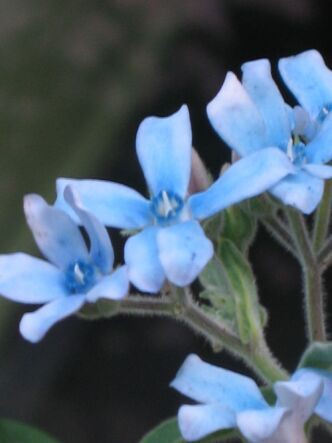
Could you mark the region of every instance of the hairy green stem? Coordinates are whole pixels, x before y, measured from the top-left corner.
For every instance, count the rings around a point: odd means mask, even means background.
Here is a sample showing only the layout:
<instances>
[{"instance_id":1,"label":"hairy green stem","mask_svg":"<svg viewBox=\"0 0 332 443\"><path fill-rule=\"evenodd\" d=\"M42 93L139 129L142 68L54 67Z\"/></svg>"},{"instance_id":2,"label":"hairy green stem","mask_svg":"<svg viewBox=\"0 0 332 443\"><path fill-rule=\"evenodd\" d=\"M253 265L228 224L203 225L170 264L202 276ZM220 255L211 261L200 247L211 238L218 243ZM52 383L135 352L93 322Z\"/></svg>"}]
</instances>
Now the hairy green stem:
<instances>
[{"instance_id":1,"label":"hairy green stem","mask_svg":"<svg viewBox=\"0 0 332 443\"><path fill-rule=\"evenodd\" d=\"M298 253L298 257L302 268L305 294L305 309L307 324L307 333L309 341L326 341L326 336L323 297L322 278L322 272L320 268L309 237L308 230L302 215L297 211L291 208L287 208L286 213L288 218L292 233Z\"/></svg>"},{"instance_id":2,"label":"hairy green stem","mask_svg":"<svg viewBox=\"0 0 332 443\"><path fill-rule=\"evenodd\" d=\"M331 265L332 261L332 234L326 241L322 247L317 254L317 259L321 270L323 271L325 270Z\"/></svg>"},{"instance_id":3,"label":"hairy green stem","mask_svg":"<svg viewBox=\"0 0 332 443\"><path fill-rule=\"evenodd\" d=\"M294 246L293 238L289 233L288 228L276 214L275 216L266 216L261 218L260 220L263 225L270 234L287 250L295 257L297 257L297 252Z\"/></svg>"},{"instance_id":4,"label":"hairy green stem","mask_svg":"<svg viewBox=\"0 0 332 443\"><path fill-rule=\"evenodd\" d=\"M313 248L316 252L320 250L323 246L328 233L330 221L331 211L332 189L332 181L326 181L325 184L324 193L320 204L315 215L315 219L313 233Z\"/></svg>"},{"instance_id":5,"label":"hairy green stem","mask_svg":"<svg viewBox=\"0 0 332 443\"><path fill-rule=\"evenodd\" d=\"M172 296L164 296L161 298L154 298L146 296L130 296L120 302L117 312L119 314L152 315L171 317L182 321L207 339L212 346L220 345L226 348L232 353L244 359L250 367L256 371L265 382L272 383L277 380L288 378L286 372L282 370L276 361L272 356L263 338L259 344L253 349L249 344L243 344L237 336L224 325L202 309L193 299L188 289L183 290L176 288Z\"/></svg>"}]
</instances>

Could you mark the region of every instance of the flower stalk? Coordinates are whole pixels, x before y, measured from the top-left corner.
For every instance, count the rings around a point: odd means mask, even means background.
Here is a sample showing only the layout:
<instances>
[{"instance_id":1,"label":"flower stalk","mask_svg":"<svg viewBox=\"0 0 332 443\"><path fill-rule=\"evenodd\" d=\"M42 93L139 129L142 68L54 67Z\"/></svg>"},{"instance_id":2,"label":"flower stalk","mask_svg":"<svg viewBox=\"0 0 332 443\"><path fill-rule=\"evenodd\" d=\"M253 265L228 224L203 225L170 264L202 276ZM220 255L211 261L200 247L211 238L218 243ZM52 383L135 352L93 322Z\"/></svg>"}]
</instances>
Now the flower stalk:
<instances>
[{"instance_id":1,"label":"flower stalk","mask_svg":"<svg viewBox=\"0 0 332 443\"><path fill-rule=\"evenodd\" d=\"M298 258L302 268L303 279L304 283L305 301L305 309L307 324L307 333L309 341L326 341L326 336L324 310L324 306L321 270L309 236L307 227L301 214L291 208L285 209L291 229L292 235L298 251ZM322 222L321 226L325 226ZM318 238L318 233L315 237Z\"/></svg>"},{"instance_id":2,"label":"flower stalk","mask_svg":"<svg viewBox=\"0 0 332 443\"><path fill-rule=\"evenodd\" d=\"M271 353L263 337L261 339L258 345L254 348L249 344L243 344L239 338L225 325L207 313L194 301L189 288L182 289L173 287L171 295L156 299L148 296L134 295L129 296L120 302L117 314L121 314L171 317L176 319L182 321L208 340L212 347L219 345L226 348L231 353L243 359L266 383L270 384L278 380L282 380L287 378L287 374L280 366Z\"/></svg>"}]
</instances>

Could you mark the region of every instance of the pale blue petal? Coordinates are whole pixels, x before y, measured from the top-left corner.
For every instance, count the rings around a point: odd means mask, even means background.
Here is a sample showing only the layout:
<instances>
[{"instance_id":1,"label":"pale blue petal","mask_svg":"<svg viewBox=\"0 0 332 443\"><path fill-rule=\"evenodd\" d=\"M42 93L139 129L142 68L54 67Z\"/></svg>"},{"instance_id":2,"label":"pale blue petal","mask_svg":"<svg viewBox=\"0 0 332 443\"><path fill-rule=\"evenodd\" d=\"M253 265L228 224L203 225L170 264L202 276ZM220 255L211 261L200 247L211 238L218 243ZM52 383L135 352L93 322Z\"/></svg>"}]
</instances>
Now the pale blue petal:
<instances>
[{"instance_id":1,"label":"pale blue petal","mask_svg":"<svg viewBox=\"0 0 332 443\"><path fill-rule=\"evenodd\" d=\"M133 189L117 183L98 180L79 180L62 178L57 180L57 198L55 205L69 213L78 223L80 221L73 211L64 200L63 195L64 188L68 185L72 186L78 193L83 206L89 211L93 213L104 225L124 229L132 229L141 228L151 223L152 217L150 210L150 202Z\"/></svg>"},{"instance_id":2,"label":"pale blue petal","mask_svg":"<svg viewBox=\"0 0 332 443\"><path fill-rule=\"evenodd\" d=\"M24 303L43 303L65 296L68 292L65 287L64 275L61 271L51 264L43 260L38 259L23 253L16 253L14 254L0 255L0 294L11 300Z\"/></svg>"},{"instance_id":3,"label":"pale blue petal","mask_svg":"<svg viewBox=\"0 0 332 443\"><path fill-rule=\"evenodd\" d=\"M312 141L307 144L306 149L306 157L309 163L317 163L315 164L328 163L332 158L332 113L329 113L315 136Z\"/></svg>"},{"instance_id":4,"label":"pale blue petal","mask_svg":"<svg viewBox=\"0 0 332 443\"><path fill-rule=\"evenodd\" d=\"M82 235L74 222L66 213L61 210L48 205L42 197L36 194L29 194L24 197L24 209L28 225L32 231L35 240L39 248L45 257L61 269L65 269L73 263L80 261L88 261L89 257L87 248Z\"/></svg>"},{"instance_id":5,"label":"pale blue petal","mask_svg":"<svg viewBox=\"0 0 332 443\"><path fill-rule=\"evenodd\" d=\"M211 124L220 137L233 149L242 157L252 152L269 146L267 137L266 128L262 116L244 88L237 78L232 72L228 72L223 85L221 89L215 98L207 105L207 114Z\"/></svg>"},{"instance_id":6,"label":"pale blue petal","mask_svg":"<svg viewBox=\"0 0 332 443\"><path fill-rule=\"evenodd\" d=\"M308 374L313 374L317 376L322 380L323 384L323 392L315 408L315 413L328 422L332 423L332 372L330 371L316 369L306 368L302 368L294 373L291 380L301 380L304 375Z\"/></svg>"},{"instance_id":7,"label":"pale blue petal","mask_svg":"<svg viewBox=\"0 0 332 443\"><path fill-rule=\"evenodd\" d=\"M237 416L237 426L245 438L247 438L250 443L295 443L294 435L289 435L286 441L282 435L284 434L282 427L290 412L287 409L278 407L268 407L263 410L250 410L241 412Z\"/></svg>"},{"instance_id":8,"label":"pale blue petal","mask_svg":"<svg viewBox=\"0 0 332 443\"><path fill-rule=\"evenodd\" d=\"M332 72L326 66L323 59L317 50L309 50L295 56L283 58L279 62L279 68L282 78L299 102L313 117L317 117L323 108L332 104Z\"/></svg>"},{"instance_id":9,"label":"pale blue petal","mask_svg":"<svg viewBox=\"0 0 332 443\"><path fill-rule=\"evenodd\" d=\"M212 404L210 405L195 405L191 406L187 405L181 406L178 413L178 422L179 428L183 437L186 441L196 441L218 430L220 430L234 427L236 423L235 420L235 413L219 404Z\"/></svg>"},{"instance_id":10,"label":"pale blue petal","mask_svg":"<svg viewBox=\"0 0 332 443\"><path fill-rule=\"evenodd\" d=\"M85 299L89 302L95 302L99 299L102 298L114 300L119 300L125 297L129 290L129 283L127 267L126 266L122 266L114 270L113 274L103 277L87 294Z\"/></svg>"},{"instance_id":11,"label":"pale blue petal","mask_svg":"<svg viewBox=\"0 0 332 443\"><path fill-rule=\"evenodd\" d=\"M157 235L157 241L159 252L159 258L168 280L178 286L185 286L191 283L198 275L213 255L213 243L206 237L204 232L197 221L188 221L180 223L164 228L160 229Z\"/></svg>"},{"instance_id":12,"label":"pale blue petal","mask_svg":"<svg viewBox=\"0 0 332 443\"><path fill-rule=\"evenodd\" d=\"M78 194L73 192L72 188L69 186L64 189L64 197L67 202L73 209L76 213L89 236L90 244L90 255L94 264L98 267L101 272L105 274L110 273L113 267L114 259L114 252L110 238L106 229L94 215L82 208Z\"/></svg>"},{"instance_id":13,"label":"pale blue petal","mask_svg":"<svg viewBox=\"0 0 332 443\"><path fill-rule=\"evenodd\" d=\"M315 164L306 164L302 166L302 169L308 172L309 174L322 179L327 179L332 178L332 166L327 165Z\"/></svg>"},{"instance_id":14,"label":"pale blue petal","mask_svg":"<svg viewBox=\"0 0 332 443\"><path fill-rule=\"evenodd\" d=\"M243 64L242 69L243 73L242 84L257 107L261 114L265 124L267 134L268 146L276 146L286 151L289 140L291 136L290 131L290 123L285 103L271 75L270 62L266 59L262 59Z\"/></svg>"},{"instance_id":15,"label":"pale blue petal","mask_svg":"<svg viewBox=\"0 0 332 443\"><path fill-rule=\"evenodd\" d=\"M157 233L159 228L152 226L129 238L126 242L124 252L125 262L128 267L129 280L138 288L142 291L154 293L160 290L165 280L165 274L159 259L157 244Z\"/></svg>"},{"instance_id":16,"label":"pale blue petal","mask_svg":"<svg viewBox=\"0 0 332 443\"><path fill-rule=\"evenodd\" d=\"M201 219L208 217L225 208L241 201L245 199L253 197L265 191L277 183L287 175L295 170L294 167L284 152L276 148L266 148L266 149L253 153L243 158L236 162L209 188L205 191L191 196L188 201L194 218Z\"/></svg>"},{"instance_id":17,"label":"pale blue petal","mask_svg":"<svg viewBox=\"0 0 332 443\"><path fill-rule=\"evenodd\" d=\"M149 117L143 120L139 127L136 140L136 144L137 154L150 190L155 195L164 190L173 192L184 198L189 184L192 140L189 114L187 106L183 105L180 110L168 117L163 118L157 117Z\"/></svg>"},{"instance_id":18,"label":"pale blue petal","mask_svg":"<svg viewBox=\"0 0 332 443\"><path fill-rule=\"evenodd\" d=\"M22 318L20 324L20 331L23 337L34 343L40 341L51 327L56 323L61 320L79 310L85 301L85 296L81 295L72 295L55 300L45 305L34 312L25 314Z\"/></svg>"},{"instance_id":19,"label":"pale blue petal","mask_svg":"<svg viewBox=\"0 0 332 443\"><path fill-rule=\"evenodd\" d=\"M274 390L277 396L277 405L281 406L293 411L294 420L303 425L312 414L323 392L323 380L316 374L308 372L304 372L295 379L288 381L279 381L274 384Z\"/></svg>"},{"instance_id":20,"label":"pale blue petal","mask_svg":"<svg viewBox=\"0 0 332 443\"><path fill-rule=\"evenodd\" d=\"M175 379L169 385L183 394L201 403L219 403L224 407L236 412L251 409L259 409L266 408L267 404L262 395L255 382L250 378L231 371L220 368L204 362L197 356L192 354L188 356L178 372Z\"/></svg>"},{"instance_id":21,"label":"pale blue petal","mask_svg":"<svg viewBox=\"0 0 332 443\"><path fill-rule=\"evenodd\" d=\"M305 214L309 214L315 210L322 197L324 186L324 181L309 174L305 170L301 170L296 174L287 176L276 185L269 190L273 195L281 200L284 204L292 206L298 209Z\"/></svg>"}]
</instances>

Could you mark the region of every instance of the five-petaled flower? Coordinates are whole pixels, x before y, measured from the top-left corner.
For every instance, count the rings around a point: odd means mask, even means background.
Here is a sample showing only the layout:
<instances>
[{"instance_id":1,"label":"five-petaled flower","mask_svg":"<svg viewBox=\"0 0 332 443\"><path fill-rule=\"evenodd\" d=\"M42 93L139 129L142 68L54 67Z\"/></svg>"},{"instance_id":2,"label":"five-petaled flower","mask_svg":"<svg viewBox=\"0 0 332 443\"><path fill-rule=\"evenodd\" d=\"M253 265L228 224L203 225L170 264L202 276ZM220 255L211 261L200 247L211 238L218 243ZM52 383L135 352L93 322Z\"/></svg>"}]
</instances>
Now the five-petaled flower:
<instances>
[{"instance_id":1,"label":"five-petaled flower","mask_svg":"<svg viewBox=\"0 0 332 443\"><path fill-rule=\"evenodd\" d=\"M198 222L235 203L263 192L294 170L293 165L277 148L271 148L262 154L243 159L231 167L213 184L207 190L188 196L188 187L191 169L192 134L188 110L184 104L175 114L165 118L148 117L140 125L137 135L137 154L151 194L151 200L147 199L132 189L116 183L97 180L84 180L62 179L57 180L58 193L57 206L67 211L71 210L62 197L64 187L69 184L76 189L85 207L96 214L105 225L126 229L144 229L128 239L125 246L125 261L128 267L129 278L141 291L158 292L166 279L179 286L185 286L194 280L213 254L212 244L206 237Z\"/></svg>"},{"instance_id":2,"label":"five-petaled flower","mask_svg":"<svg viewBox=\"0 0 332 443\"><path fill-rule=\"evenodd\" d=\"M250 443L305 443L304 424L314 412L332 424L332 373L327 371L305 368L297 370L289 381L279 381L274 384L274 389L277 399L275 406L271 406L266 402L254 380L246 376L205 363L197 355L190 355L186 359L172 383L171 386L183 394L201 403L197 405L185 405L180 407L178 415L179 427L184 438L188 441L194 441L221 429L237 428Z\"/></svg>"},{"instance_id":3,"label":"five-petaled flower","mask_svg":"<svg viewBox=\"0 0 332 443\"><path fill-rule=\"evenodd\" d=\"M216 131L224 141L242 157L249 156L277 146L290 160L296 168L296 173L285 177L268 190L284 203L295 207L305 213L311 213L321 200L325 179L332 177L332 167L324 164L332 159L332 79L332 72L328 69L319 53L313 49L294 56L281 59L279 63L279 70L284 81L301 105L292 108L286 104L272 78L269 61L265 59L245 63L242 67L243 74L242 85L233 73L229 72L219 93L207 106L207 112L211 123Z\"/></svg>"},{"instance_id":4,"label":"five-petaled flower","mask_svg":"<svg viewBox=\"0 0 332 443\"><path fill-rule=\"evenodd\" d=\"M64 197L80 219L89 237L90 245L89 251L79 229L70 216L63 211L47 204L39 195L31 194L24 197L24 209L28 224L31 229L38 247L49 262L31 256L24 253L19 253L0 255L0 293L8 299L24 303L47 303L33 313L24 314L20 323L20 331L25 338L32 342L37 342L43 337L50 327L60 320L79 310L85 302L96 302L99 298L120 299L127 295L129 284L126 267L122 266L113 271L114 254L112 244L105 228L96 217L82 208L75 194L68 186L64 191Z\"/></svg>"}]
</instances>

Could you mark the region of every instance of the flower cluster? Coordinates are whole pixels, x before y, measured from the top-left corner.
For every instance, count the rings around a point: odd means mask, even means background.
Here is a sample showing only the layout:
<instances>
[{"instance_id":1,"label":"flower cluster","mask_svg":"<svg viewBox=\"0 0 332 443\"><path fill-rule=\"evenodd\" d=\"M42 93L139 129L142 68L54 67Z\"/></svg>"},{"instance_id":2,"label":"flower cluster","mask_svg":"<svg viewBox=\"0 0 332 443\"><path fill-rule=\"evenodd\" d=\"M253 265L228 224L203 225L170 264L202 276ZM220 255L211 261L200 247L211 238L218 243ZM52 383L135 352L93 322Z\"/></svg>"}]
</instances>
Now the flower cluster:
<instances>
[{"instance_id":1,"label":"flower cluster","mask_svg":"<svg viewBox=\"0 0 332 443\"><path fill-rule=\"evenodd\" d=\"M313 413L332 423L331 395L332 387L332 372L306 368L296 371L289 381L280 381L274 384L274 389L277 399L275 406L270 406L262 395L254 380L246 376L205 363L197 355L189 355L170 386L202 404L196 405L186 405L181 407L178 414L179 427L184 438L188 441L194 441L218 430L233 428L238 428L242 435L251 443L298 443L305 442L303 425Z\"/></svg>"},{"instance_id":2,"label":"flower cluster","mask_svg":"<svg viewBox=\"0 0 332 443\"><path fill-rule=\"evenodd\" d=\"M120 300L128 295L130 283L148 294L158 293L166 282L182 287L192 284L213 255L213 244L200 225L201 221L229 207L267 191L286 205L291 205L307 215L315 210L322 198L325 180L332 177L332 138L332 74L317 51L311 50L295 56L281 59L279 65L281 77L299 103L293 107L286 104L272 77L269 61L265 59L244 63L241 83L232 72L228 73L220 91L207 107L208 118L218 134L237 155L237 159L211 184L197 190L193 184L197 178L197 155L193 149L189 112L186 104L169 117L147 117L139 126L136 141L136 152L147 183L149 198L124 185L108 181L61 178L57 179L57 198L54 205L48 205L40 195L30 194L24 198L25 217L45 261L23 253L0 254L0 294L13 301L44 305L32 313L26 313L20 323L21 334L31 342L38 342L56 322L80 310L85 303L95 303L101 298ZM313 413L332 423L332 372L309 368L297 370L288 381L280 381L273 384L277 402L272 406L267 403L253 379L203 362L195 355L187 358L172 384L175 389L197 401L199 405L180 407L178 419L183 437L189 441L195 441L217 430L235 428L251 443L305 443L304 424ZM129 231L124 250L124 265L114 268L114 253L107 226ZM246 272L247 262L241 251L242 269ZM239 345L248 344L239 333ZM85 241L81 228L85 230L89 245ZM245 310L253 300L245 301Z\"/></svg>"},{"instance_id":3,"label":"flower cluster","mask_svg":"<svg viewBox=\"0 0 332 443\"><path fill-rule=\"evenodd\" d=\"M285 204L294 206L304 213L309 214L316 208L322 197L325 179L332 177L332 166L326 165L332 158L332 115L330 111L332 107L332 73L326 66L320 54L313 49L297 55L279 60L279 70L283 79L300 104L293 108L286 105L277 87L272 78L269 61L265 59L248 62L242 66L243 75L242 84L233 73L229 72L219 93L208 105L207 111L211 124L223 140L242 157L250 158L253 154L276 148L294 164L294 172L286 176L268 190Z\"/></svg>"},{"instance_id":4,"label":"flower cluster","mask_svg":"<svg viewBox=\"0 0 332 443\"><path fill-rule=\"evenodd\" d=\"M78 227L66 213L48 204L39 195L31 194L24 197L24 209L28 224L39 248L49 262L35 258L23 253L0 255L0 292L7 298L15 301L34 304L39 303L46 303L43 307L32 313L24 314L20 324L20 330L23 336L32 342L38 342L53 324L79 310L85 302L95 302L100 298L121 299L127 294L129 284L126 267L122 266L113 271L114 254L112 245L106 230L94 215L85 210L80 204L77 197L68 186L64 192L64 197L80 219L90 240L90 250L88 250L83 237Z\"/></svg>"}]
</instances>

